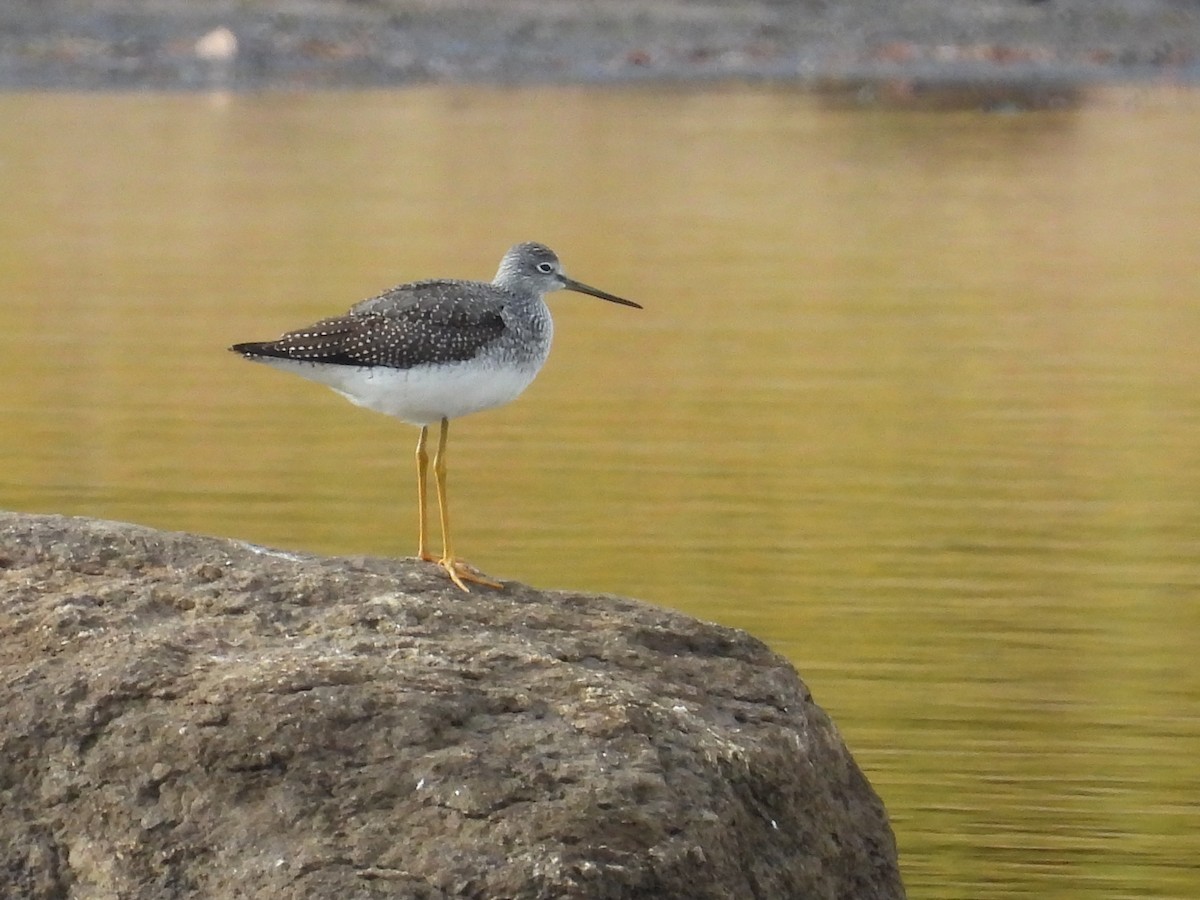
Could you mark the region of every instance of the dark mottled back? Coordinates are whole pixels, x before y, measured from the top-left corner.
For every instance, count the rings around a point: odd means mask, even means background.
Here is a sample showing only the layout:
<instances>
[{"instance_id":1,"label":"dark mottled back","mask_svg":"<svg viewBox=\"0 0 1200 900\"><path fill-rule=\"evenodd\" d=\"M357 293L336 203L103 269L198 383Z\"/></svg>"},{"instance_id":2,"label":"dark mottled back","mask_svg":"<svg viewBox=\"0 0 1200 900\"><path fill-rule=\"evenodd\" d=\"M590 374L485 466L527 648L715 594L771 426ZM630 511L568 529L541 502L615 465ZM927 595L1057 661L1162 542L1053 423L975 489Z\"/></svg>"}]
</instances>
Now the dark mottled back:
<instances>
[{"instance_id":1,"label":"dark mottled back","mask_svg":"<svg viewBox=\"0 0 1200 900\"><path fill-rule=\"evenodd\" d=\"M482 282L436 280L401 285L354 306L346 315L325 319L286 334L272 342L236 344L232 349L249 356L271 357L349 366L383 366L402 369L424 364L437 364L470 360L503 335L507 327L501 312L509 298L504 290Z\"/></svg>"}]
</instances>

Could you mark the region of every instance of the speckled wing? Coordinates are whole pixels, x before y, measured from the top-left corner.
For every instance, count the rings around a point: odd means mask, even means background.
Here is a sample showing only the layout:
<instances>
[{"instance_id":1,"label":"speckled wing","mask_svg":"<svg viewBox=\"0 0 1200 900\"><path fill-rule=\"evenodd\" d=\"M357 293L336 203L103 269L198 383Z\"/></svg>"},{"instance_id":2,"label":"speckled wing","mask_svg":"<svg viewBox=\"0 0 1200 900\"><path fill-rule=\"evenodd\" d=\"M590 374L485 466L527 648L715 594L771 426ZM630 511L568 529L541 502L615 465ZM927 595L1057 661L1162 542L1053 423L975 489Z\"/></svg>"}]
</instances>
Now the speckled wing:
<instances>
[{"instance_id":1,"label":"speckled wing","mask_svg":"<svg viewBox=\"0 0 1200 900\"><path fill-rule=\"evenodd\" d=\"M406 369L425 364L442 364L470 360L503 335L506 327L502 314L504 293L480 282L431 281L402 285L354 306L346 315L324 319L269 342L238 344L230 349L250 357L273 357L333 365Z\"/></svg>"}]
</instances>

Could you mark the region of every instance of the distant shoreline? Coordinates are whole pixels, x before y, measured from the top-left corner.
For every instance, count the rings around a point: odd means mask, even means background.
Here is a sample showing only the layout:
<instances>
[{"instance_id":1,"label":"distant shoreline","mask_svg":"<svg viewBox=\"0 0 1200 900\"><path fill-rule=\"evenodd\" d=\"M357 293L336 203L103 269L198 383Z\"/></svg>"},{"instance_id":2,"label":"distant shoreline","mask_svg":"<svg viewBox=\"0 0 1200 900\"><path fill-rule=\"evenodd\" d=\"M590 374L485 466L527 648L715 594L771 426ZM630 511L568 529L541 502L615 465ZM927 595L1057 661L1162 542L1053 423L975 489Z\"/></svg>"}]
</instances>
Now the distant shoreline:
<instances>
[{"instance_id":1,"label":"distant shoreline","mask_svg":"<svg viewBox=\"0 0 1200 900\"><path fill-rule=\"evenodd\" d=\"M284 0L195 4L182 0L159 0L151 5L133 0L9 0L0 11L0 88L8 90L235 90L394 87L433 83L588 84L761 82L817 86L855 97L855 91L909 93L938 88L984 90L1003 99L1005 86L1021 96L1066 92L1099 82L1125 81L1200 84L1200 3L1181 0L922 0L761 0L757 2L676 0L372 0Z\"/></svg>"}]
</instances>

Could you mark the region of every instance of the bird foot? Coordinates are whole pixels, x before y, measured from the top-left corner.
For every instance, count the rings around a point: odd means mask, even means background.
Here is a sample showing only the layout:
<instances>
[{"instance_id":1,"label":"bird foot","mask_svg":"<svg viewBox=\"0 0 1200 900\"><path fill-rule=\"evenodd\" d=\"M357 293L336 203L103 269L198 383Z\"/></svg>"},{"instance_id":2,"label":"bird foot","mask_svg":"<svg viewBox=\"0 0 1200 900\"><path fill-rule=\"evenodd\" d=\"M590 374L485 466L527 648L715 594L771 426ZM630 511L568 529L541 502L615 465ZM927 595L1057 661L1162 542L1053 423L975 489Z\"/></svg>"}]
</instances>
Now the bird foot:
<instances>
[{"instance_id":1,"label":"bird foot","mask_svg":"<svg viewBox=\"0 0 1200 900\"><path fill-rule=\"evenodd\" d=\"M439 566L445 571L453 583L464 592L470 592L465 582L477 584L495 589L502 589L503 585L485 575L477 569L461 560L447 557L436 561Z\"/></svg>"}]
</instances>

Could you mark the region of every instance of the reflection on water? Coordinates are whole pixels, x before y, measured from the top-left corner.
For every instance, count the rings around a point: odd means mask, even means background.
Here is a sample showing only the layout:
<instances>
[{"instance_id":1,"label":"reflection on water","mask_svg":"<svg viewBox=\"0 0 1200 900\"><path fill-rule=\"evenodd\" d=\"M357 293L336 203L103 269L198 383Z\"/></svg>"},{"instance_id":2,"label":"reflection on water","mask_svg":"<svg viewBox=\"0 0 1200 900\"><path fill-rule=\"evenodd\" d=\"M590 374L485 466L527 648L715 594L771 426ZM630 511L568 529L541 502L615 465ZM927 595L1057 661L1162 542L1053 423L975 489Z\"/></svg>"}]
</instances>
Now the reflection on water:
<instances>
[{"instance_id":1,"label":"reflection on water","mask_svg":"<svg viewBox=\"0 0 1200 900\"><path fill-rule=\"evenodd\" d=\"M546 370L517 404L456 423L450 456L458 549L484 570L534 583L627 593L752 630L789 655L837 721L892 812L913 897L1198 896L1196 797L1200 795L1200 676L1193 661L1200 624L1200 166L1200 98L1187 93L1107 93L1074 110L1021 115L852 112L793 93L451 89L322 96L0 96L0 191L7 204L0 226L1 506L125 519L331 553L412 554L415 542L411 428L356 409L322 388L241 362L223 348L335 312L393 282L438 274L488 278L506 246L523 238L550 242L574 275L646 304L638 313L567 295L555 296L556 346Z\"/></svg>"}]
</instances>

